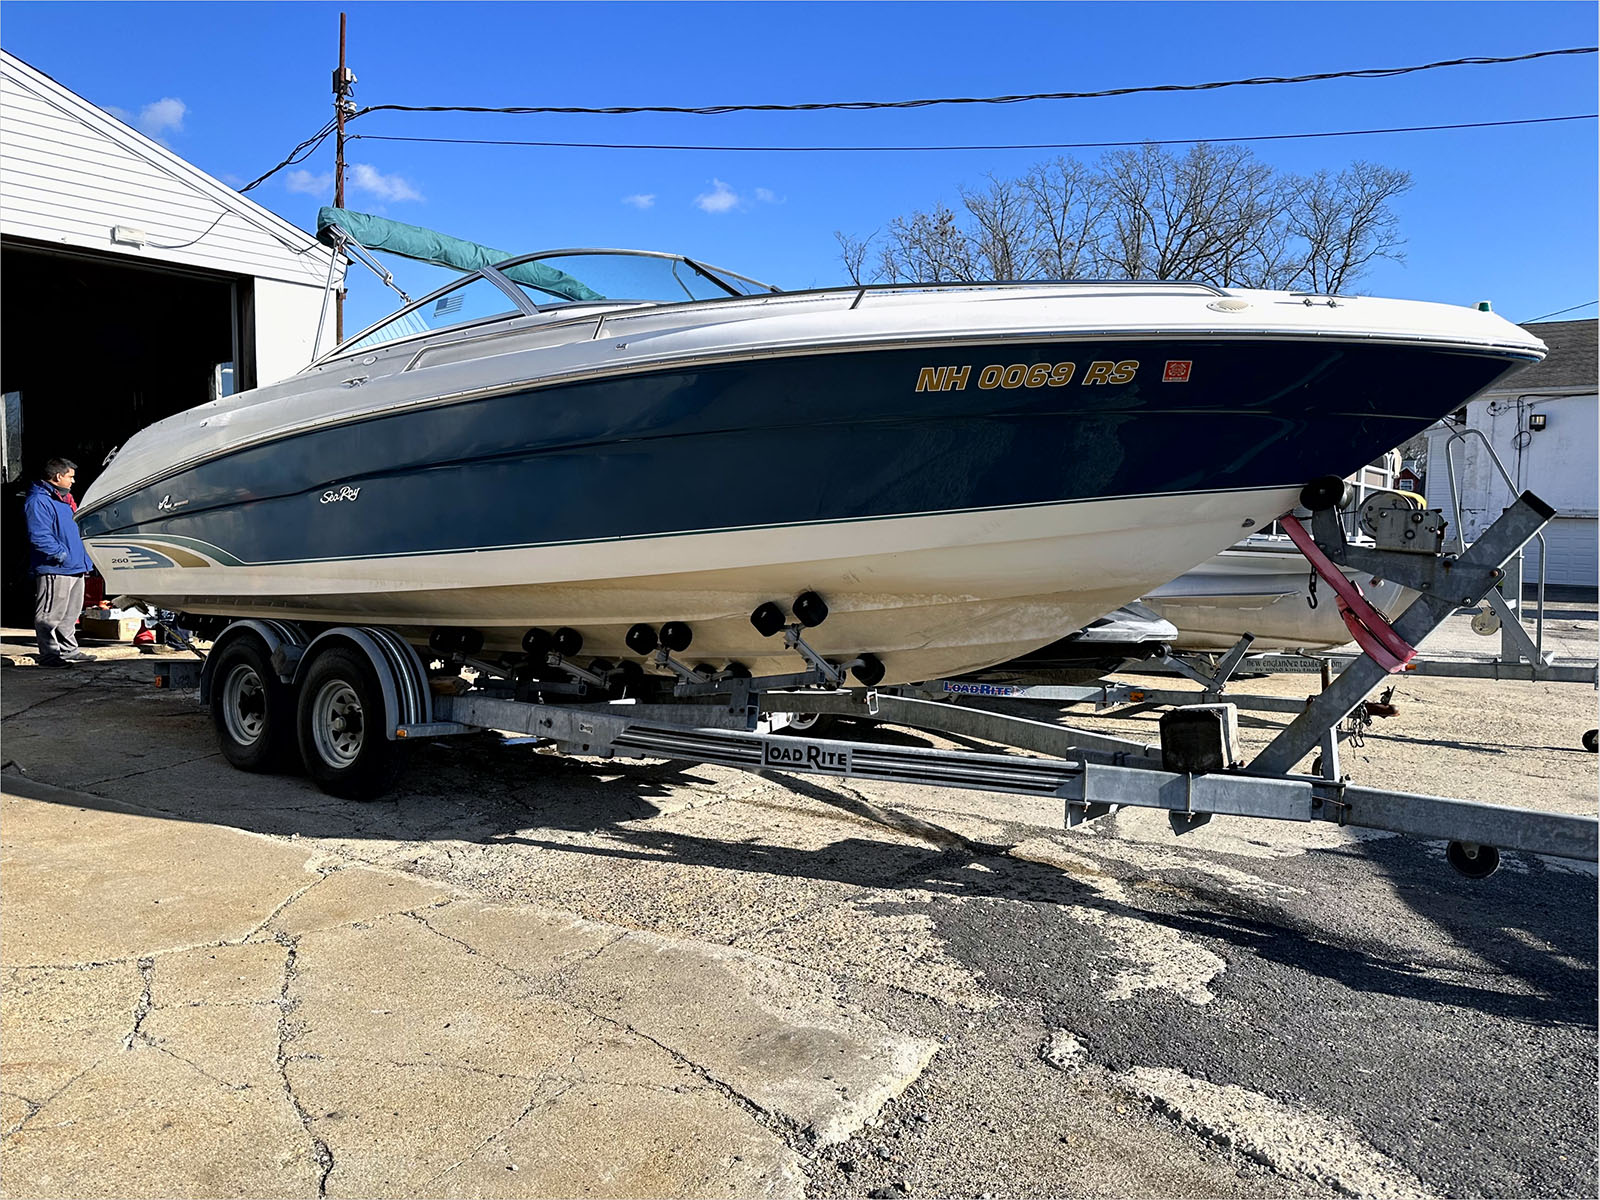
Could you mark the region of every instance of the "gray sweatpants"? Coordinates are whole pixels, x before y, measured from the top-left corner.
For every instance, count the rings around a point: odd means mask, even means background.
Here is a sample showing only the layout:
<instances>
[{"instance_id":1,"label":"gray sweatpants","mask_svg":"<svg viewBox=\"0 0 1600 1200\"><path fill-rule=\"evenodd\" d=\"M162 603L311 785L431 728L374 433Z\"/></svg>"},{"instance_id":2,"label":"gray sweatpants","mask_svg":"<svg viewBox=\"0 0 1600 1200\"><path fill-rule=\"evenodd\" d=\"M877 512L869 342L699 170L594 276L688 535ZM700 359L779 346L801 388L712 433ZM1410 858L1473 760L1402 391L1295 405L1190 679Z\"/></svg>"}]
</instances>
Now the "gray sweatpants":
<instances>
[{"instance_id":1,"label":"gray sweatpants","mask_svg":"<svg viewBox=\"0 0 1600 1200\"><path fill-rule=\"evenodd\" d=\"M79 650L75 632L76 624L83 607L85 577L80 575L39 574L37 580L35 625L41 662L60 661Z\"/></svg>"}]
</instances>

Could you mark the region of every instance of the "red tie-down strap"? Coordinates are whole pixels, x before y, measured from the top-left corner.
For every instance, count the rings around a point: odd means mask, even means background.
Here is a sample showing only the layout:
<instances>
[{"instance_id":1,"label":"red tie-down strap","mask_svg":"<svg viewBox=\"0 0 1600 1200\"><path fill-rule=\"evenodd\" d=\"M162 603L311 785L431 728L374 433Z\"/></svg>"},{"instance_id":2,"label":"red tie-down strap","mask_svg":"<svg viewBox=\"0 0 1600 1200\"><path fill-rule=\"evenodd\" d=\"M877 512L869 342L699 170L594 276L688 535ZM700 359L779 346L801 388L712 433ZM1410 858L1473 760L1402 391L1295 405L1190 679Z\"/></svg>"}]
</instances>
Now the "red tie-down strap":
<instances>
[{"instance_id":1,"label":"red tie-down strap","mask_svg":"<svg viewBox=\"0 0 1600 1200\"><path fill-rule=\"evenodd\" d=\"M1337 592L1339 613L1360 649L1389 673L1399 672L1416 656L1417 650L1400 637L1384 617L1365 597L1357 584L1346 576L1317 545L1299 520L1292 515L1281 518L1281 524L1321 578Z\"/></svg>"}]
</instances>

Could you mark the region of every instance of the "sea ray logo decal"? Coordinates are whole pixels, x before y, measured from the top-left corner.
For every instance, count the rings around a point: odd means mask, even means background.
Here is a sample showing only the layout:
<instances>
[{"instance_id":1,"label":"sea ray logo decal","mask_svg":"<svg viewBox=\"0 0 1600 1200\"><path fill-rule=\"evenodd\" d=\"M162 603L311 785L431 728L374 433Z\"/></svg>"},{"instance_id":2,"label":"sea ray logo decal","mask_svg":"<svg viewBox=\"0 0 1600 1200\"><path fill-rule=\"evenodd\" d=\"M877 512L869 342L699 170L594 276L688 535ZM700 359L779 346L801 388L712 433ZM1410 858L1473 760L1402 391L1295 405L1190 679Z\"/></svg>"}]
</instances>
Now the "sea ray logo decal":
<instances>
[{"instance_id":1,"label":"sea ray logo decal","mask_svg":"<svg viewBox=\"0 0 1600 1200\"><path fill-rule=\"evenodd\" d=\"M329 504L357 500L361 489L344 486L338 489L330 489L321 494L320 504Z\"/></svg>"}]
</instances>

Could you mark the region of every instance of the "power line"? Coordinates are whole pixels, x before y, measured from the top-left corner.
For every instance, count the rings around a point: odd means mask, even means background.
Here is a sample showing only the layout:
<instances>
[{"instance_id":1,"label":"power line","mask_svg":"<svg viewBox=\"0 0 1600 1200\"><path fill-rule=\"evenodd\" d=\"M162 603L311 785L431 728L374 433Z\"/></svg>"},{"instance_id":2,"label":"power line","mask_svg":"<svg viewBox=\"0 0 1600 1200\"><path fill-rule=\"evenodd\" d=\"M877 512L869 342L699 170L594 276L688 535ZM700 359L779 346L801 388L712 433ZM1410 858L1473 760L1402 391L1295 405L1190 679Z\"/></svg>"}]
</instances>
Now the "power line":
<instances>
[{"instance_id":1,"label":"power line","mask_svg":"<svg viewBox=\"0 0 1600 1200\"><path fill-rule=\"evenodd\" d=\"M802 146L615 143L431 137L393 135L351 134L350 139L414 143L598 149L743 152L921 152L1003 150L1093 149L1136 147L1147 145L1184 145L1310 139L1518 126L1596 119L1600 113L1526 119L1333 131L1197 138L1147 139L1120 141L1053 143L944 145L814 145Z\"/></svg>"},{"instance_id":2,"label":"power line","mask_svg":"<svg viewBox=\"0 0 1600 1200\"><path fill-rule=\"evenodd\" d=\"M1147 85L1088 92L1060 92L980 97L955 97L893 101L818 102L794 104L733 104L692 107L668 106L624 106L602 107L560 106L527 106L495 107L456 105L422 106L387 104L363 107L353 114L351 119L382 111L491 113L521 115L534 114L569 114L618 115L644 113L719 115L740 112L858 111L917 108L950 104L1010 104L1034 101L1103 98L1139 94L1207 91L1231 87L1288 84L1344 79L1373 79L1392 78L1418 72L1460 66L1497 65L1553 57L1596 53L1598 47L1577 47L1500 57L1468 57L1401 67L1360 69L1282 77L1257 77L1192 84Z\"/></svg>"},{"instance_id":3,"label":"power line","mask_svg":"<svg viewBox=\"0 0 1600 1200\"><path fill-rule=\"evenodd\" d=\"M298 144L283 161L238 190L241 194L249 191L284 168L306 160L337 128L337 121L331 120L315 134Z\"/></svg>"},{"instance_id":4,"label":"power line","mask_svg":"<svg viewBox=\"0 0 1600 1200\"><path fill-rule=\"evenodd\" d=\"M1524 325L1534 323L1555 316L1600 304L1600 300L1593 300L1588 302L1539 316L1519 323Z\"/></svg>"}]
</instances>

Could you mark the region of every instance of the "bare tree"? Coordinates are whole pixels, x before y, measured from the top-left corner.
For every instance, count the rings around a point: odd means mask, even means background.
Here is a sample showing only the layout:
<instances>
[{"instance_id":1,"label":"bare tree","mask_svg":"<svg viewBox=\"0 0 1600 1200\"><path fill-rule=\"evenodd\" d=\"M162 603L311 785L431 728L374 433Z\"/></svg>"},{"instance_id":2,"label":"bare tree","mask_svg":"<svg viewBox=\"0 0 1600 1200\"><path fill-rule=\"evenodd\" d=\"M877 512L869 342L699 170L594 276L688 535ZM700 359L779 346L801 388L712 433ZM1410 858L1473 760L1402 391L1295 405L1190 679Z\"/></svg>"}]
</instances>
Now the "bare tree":
<instances>
[{"instance_id":1,"label":"bare tree","mask_svg":"<svg viewBox=\"0 0 1600 1200\"><path fill-rule=\"evenodd\" d=\"M1036 272L1043 278L1072 279L1100 271L1103 258L1104 228L1108 202L1104 178L1076 159L1061 157L1049 163L1036 165L1019 182L1028 201L1033 225L1033 246Z\"/></svg>"},{"instance_id":2,"label":"bare tree","mask_svg":"<svg viewBox=\"0 0 1600 1200\"><path fill-rule=\"evenodd\" d=\"M841 258L853 283L859 285L864 282L863 275L864 264L869 247L876 233L863 239L855 238L836 229L834 236L840 247Z\"/></svg>"},{"instance_id":3,"label":"bare tree","mask_svg":"<svg viewBox=\"0 0 1600 1200\"><path fill-rule=\"evenodd\" d=\"M983 190L959 189L963 205L976 222L976 228L970 236L972 255L982 274L992 279L1013 280L1032 277L1035 273L1033 241L1033 218L1026 190L1019 181L1002 180L990 175Z\"/></svg>"},{"instance_id":4,"label":"bare tree","mask_svg":"<svg viewBox=\"0 0 1600 1200\"><path fill-rule=\"evenodd\" d=\"M1361 274L1374 259L1384 258L1403 262L1402 242L1397 233L1398 220L1388 202L1412 187L1410 173L1359 160L1336 176L1320 170L1303 184L1301 202L1290 209L1291 230L1307 245L1302 272L1304 285L1316 292L1336 293Z\"/></svg>"},{"instance_id":5,"label":"bare tree","mask_svg":"<svg viewBox=\"0 0 1600 1200\"><path fill-rule=\"evenodd\" d=\"M1231 286L1336 290L1351 283L1377 258L1401 259L1398 220L1389 202L1412 185L1406 172L1358 161L1336 175L1323 171L1306 178L1277 173L1242 146L1195 145L1181 155L1148 145L1107 154L1094 167L1066 157L1039 164L1014 181L990 175L982 187L959 189L965 219L943 204L891 220L878 254L873 278L891 282L1082 277L1196 279ZM860 283L872 237L859 241L836 233L850 277Z\"/></svg>"}]
</instances>

